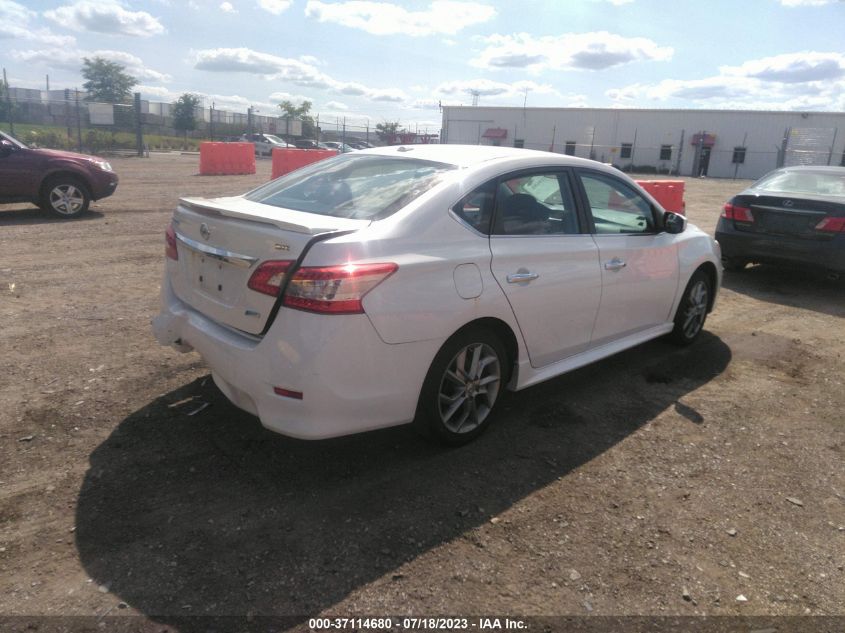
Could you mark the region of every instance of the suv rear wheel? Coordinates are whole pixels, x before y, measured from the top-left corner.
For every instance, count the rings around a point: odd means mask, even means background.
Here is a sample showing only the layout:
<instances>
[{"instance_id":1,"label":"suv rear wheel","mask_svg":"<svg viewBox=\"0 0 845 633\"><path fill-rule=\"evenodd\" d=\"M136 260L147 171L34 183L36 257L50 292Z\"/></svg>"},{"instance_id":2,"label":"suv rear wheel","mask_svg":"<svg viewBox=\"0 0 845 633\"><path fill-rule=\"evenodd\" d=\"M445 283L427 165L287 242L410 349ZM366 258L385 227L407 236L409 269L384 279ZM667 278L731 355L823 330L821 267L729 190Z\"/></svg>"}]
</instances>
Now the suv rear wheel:
<instances>
[{"instance_id":1,"label":"suv rear wheel","mask_svg":"<svg viewBox=\"0 0 845 633\"><path fill-rule=\"evenodd\" d=\"M69 219L77 217L88 210L91 199L87 186L78 178L70 175L66 176L58 176L50 178L43 187L40 205L42 209L53 213L64 219Z\"/></svg>"}]
</instances>

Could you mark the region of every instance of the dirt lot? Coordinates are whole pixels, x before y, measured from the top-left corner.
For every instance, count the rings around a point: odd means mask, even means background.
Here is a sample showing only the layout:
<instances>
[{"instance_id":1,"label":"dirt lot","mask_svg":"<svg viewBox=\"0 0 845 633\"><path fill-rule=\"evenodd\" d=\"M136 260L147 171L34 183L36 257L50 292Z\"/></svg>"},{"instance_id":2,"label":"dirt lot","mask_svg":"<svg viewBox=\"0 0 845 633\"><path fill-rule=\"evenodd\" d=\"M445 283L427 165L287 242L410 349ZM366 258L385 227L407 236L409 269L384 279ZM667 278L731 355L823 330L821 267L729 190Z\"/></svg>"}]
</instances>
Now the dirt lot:
<instances>
[{"instance_id":1,"label":"dirt lot","mask_svg":"<svg viewBox=\"0 0 845 633\"><path fill-rule=\"evenodd\" d=\"M810 274L759 267L727 277L701 342L683 351L659 340L505 399L503 414L486 435L468 447L448 450L428 445L407 427L311 444L271 434L220 396L199 356L160 348L148 325L157 308L166 223L179 195L235 195L269 178L270 163L261 161L256 176L199 177L196 156L156 155L149 159L115 159L122 180L115 197L96 203L86 220L59 222L26 205L0 206L0 309L3 368L0 384L0 615L141 615L177 627L189 615L245 615L383 614L845 615L845 387L845 285ZM687 208L692 221L712 232L721 205L743 182L688 179Z\"/></svg>"}]
</instances>

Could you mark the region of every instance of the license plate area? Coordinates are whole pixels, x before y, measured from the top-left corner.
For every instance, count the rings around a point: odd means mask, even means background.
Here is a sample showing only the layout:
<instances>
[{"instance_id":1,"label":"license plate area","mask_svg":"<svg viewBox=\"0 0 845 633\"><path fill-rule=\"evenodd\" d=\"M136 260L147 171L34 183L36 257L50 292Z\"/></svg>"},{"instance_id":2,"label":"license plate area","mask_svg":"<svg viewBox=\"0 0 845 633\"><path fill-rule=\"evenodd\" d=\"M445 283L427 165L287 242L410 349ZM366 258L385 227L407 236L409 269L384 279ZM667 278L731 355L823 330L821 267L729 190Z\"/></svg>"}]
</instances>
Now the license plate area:
<instances>
[{"instance_id":1,"label":"license plate area","mask_svg":"<svg viewBox=\"0 0 845 633\"><path fill-rule=\"evenodd\" d=\"M243 277L243 269L200 252L189 250L190 256L187 274L190 280L190 285L201 295L216 302L229 306L233 305L237 299L242 289L242 285L246 283Z\"/></svg>"}]
</instances>

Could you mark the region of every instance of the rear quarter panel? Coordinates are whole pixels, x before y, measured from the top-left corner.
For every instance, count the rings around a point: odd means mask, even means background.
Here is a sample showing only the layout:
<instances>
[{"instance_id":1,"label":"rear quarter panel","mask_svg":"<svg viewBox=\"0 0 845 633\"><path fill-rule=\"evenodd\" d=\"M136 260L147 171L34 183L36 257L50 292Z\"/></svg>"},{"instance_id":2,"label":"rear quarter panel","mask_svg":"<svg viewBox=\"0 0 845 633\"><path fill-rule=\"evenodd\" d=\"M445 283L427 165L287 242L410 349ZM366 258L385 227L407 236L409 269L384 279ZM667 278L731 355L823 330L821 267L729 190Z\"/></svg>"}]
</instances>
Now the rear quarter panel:
<instances>
[{"instance_id":1,"label":"rear quarter panel","mask_svg":"<svg viewBox=\"0 0 845 633\"><path fill-rule=\"evenodd\" d=\"M463 187L457 182L422 197L398 213L363 230L317 244L308 255L306 265L332 265L341 262L395 262L399 267L396 272L365 296L363 306L380 337L385 343L394 344L435 339L444 340L470 321L486 317L497 318L509 325L522 344L512 311L491 273L489 239L472 231L450 214L450 208L462 195Z\"/></svg>"}]
</instances>

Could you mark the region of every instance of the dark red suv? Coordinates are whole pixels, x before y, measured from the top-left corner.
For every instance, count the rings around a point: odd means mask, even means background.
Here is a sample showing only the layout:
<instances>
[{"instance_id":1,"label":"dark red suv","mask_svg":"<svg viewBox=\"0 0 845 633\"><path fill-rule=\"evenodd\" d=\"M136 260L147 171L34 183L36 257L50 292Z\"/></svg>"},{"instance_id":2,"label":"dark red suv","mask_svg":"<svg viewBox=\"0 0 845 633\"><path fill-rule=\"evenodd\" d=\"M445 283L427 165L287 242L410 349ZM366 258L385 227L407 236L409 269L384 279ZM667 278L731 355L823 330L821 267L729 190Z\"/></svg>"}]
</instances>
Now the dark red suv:
<instances>
[{"instance_id":1,"label":"dark red suv","mask_svg":"<svg viewBox=\"0 0 845 633\"><path fill-rule=\"evenodd\" d=\"M112 170L110 164L96 157L63 151L44 149L32 149L5 133L0 132L0 203L19 202L31 202L64 218L74 218L86 212L91 201L112 195L117 187L118 177Z\"/></svg>"}]
</instances>

